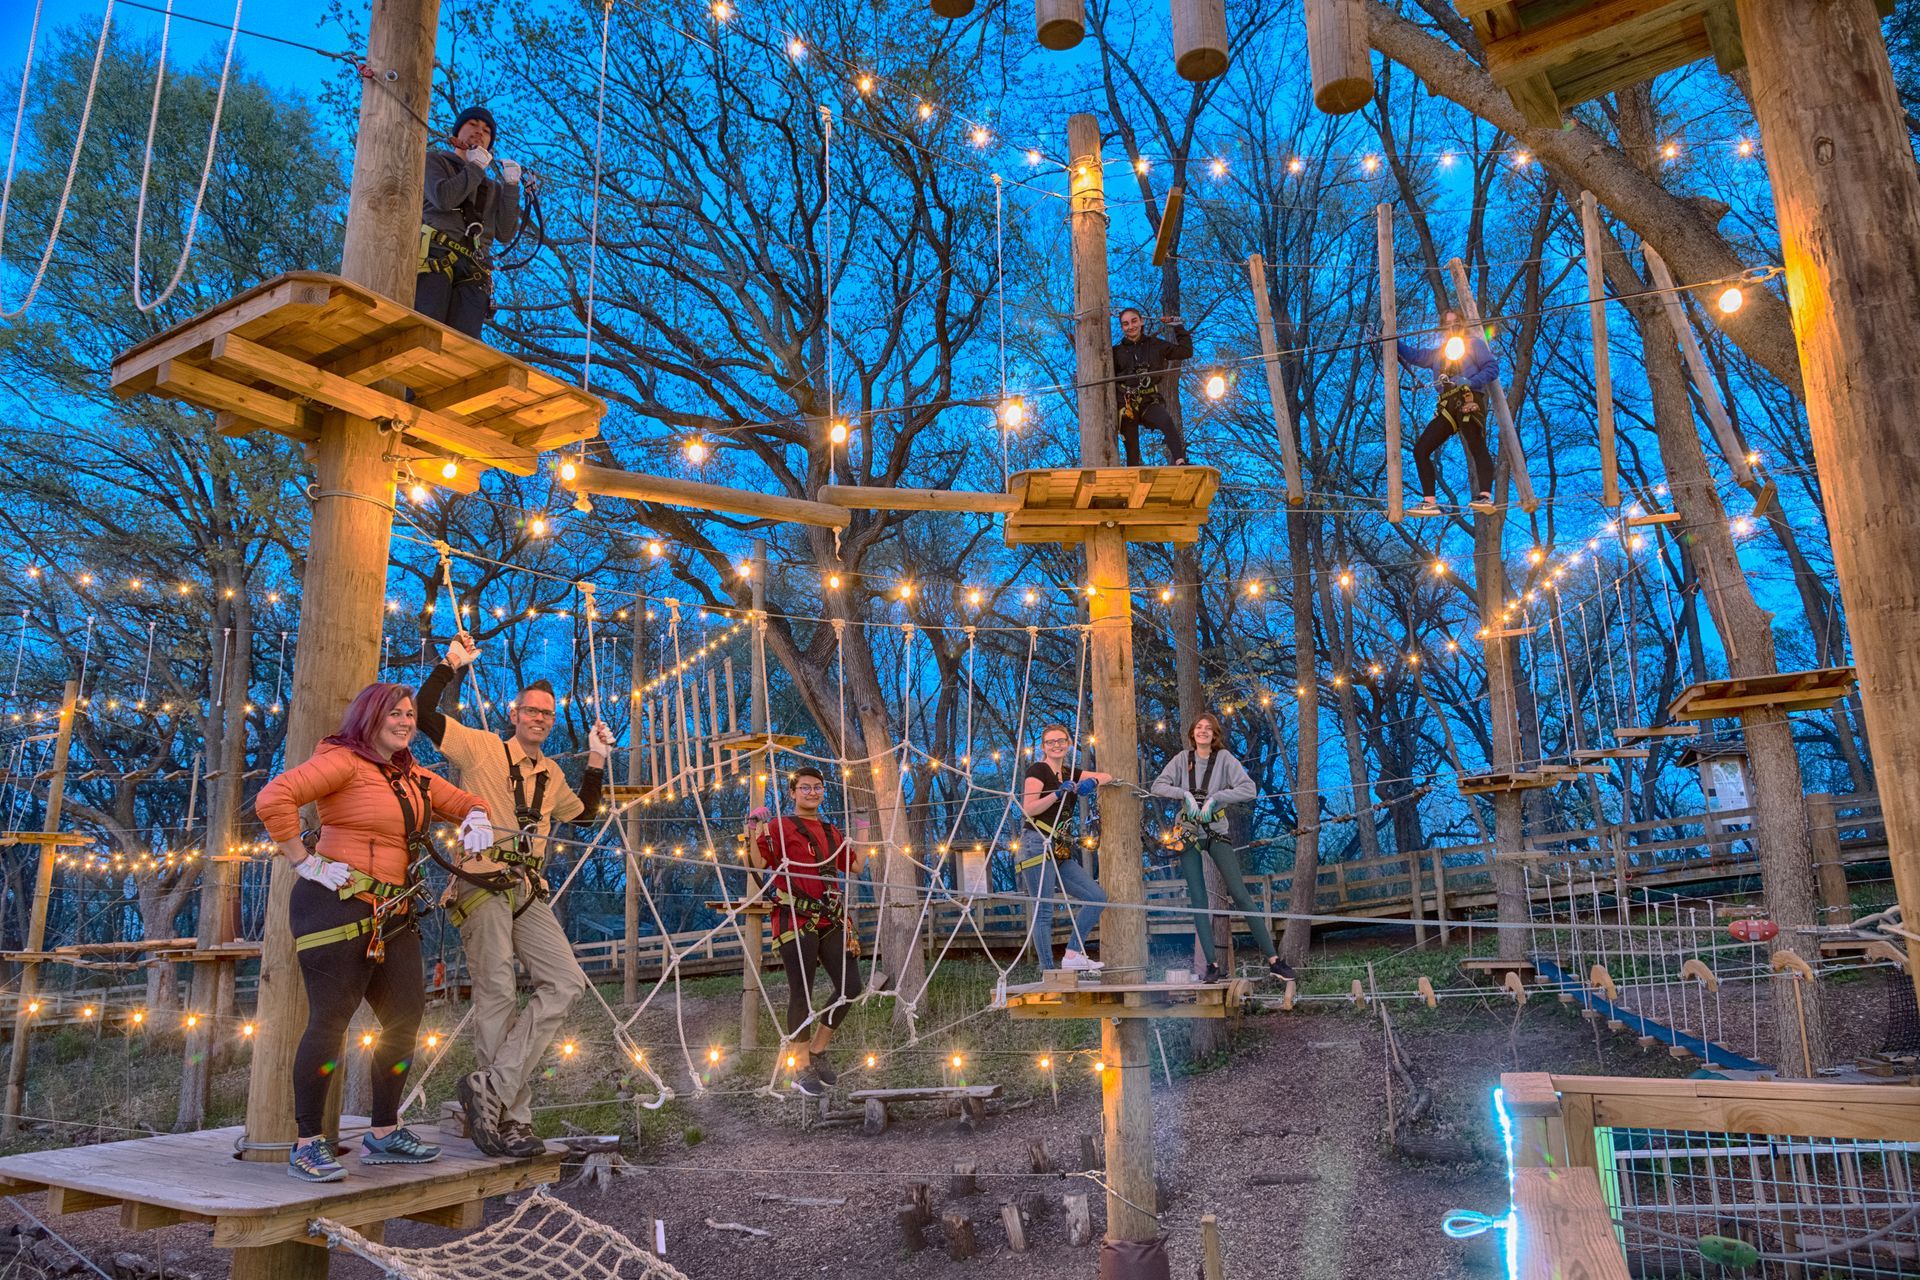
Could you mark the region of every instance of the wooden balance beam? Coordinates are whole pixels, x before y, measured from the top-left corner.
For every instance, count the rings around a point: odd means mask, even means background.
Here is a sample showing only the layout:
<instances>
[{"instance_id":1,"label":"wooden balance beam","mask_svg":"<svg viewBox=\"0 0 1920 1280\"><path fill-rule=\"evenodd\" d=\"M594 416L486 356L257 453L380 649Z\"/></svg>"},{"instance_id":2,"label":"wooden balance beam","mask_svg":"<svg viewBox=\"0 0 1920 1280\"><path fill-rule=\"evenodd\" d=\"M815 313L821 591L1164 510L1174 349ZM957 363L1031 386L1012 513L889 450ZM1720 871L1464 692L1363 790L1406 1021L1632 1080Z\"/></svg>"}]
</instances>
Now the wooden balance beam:
<instances>
[{"instance_id":1,"label":"wooden balance beam","mask_svg":"<svg viewBox=\"0 0 1920 1280\"><path fill-rule=\"evenodd\" d=\"M1237 979L1216 983L1188 982L1155 982L1121 983L1087 982L1068 984L1057 980L1007 988L1006 1003L1010 1016L1023 1019L1042 1018L1195 1018L1222 1019L1237 1013L1252 988L1249 980Z\"/></svg>"},{"instance_id":2,"label":"wooden balance beam","mask_svg":"<svg viewBox=\"0 0 1920 1280\"><path fill-rule=\"evenodd\" d=\"M245 1132L239 1126L0 1157L0 1194L15 1195L46 1190L49 1212L58 1215L118 1206L123 1230L146 1230L188 1222L211 1224L211 1242L219 1248L248 1248L288 1242L309 1242L308 1222L323 1216L362 1230L399 1217L467 1230L481 1225L485 1199L556 1180L565 1151L557 1146L529 1159L493 1159L482 1154L469 1141L429 1126L416 1127L424 1140L443 1146L441 1159L422 1165L362 1165L348 1155L349 1178L333 1184L310 1184L290 1178L280 1163L235 1160L235 1145Z\"/></svg>"}]
</instances>

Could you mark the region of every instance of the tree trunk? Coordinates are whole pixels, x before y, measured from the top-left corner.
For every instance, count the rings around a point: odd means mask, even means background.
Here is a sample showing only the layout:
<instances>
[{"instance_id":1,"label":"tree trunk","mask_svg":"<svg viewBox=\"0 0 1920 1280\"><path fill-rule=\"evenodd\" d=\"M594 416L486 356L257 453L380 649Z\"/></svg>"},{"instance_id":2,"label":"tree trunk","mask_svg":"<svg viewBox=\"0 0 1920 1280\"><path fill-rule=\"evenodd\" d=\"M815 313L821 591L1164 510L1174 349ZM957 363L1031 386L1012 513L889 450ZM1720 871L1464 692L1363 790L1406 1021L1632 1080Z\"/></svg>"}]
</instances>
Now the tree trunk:
<instances>
[{"instance_id":1,"label":"tree trunk","mask_svg":"<svg viewBox=\"0 0 1920 1280\"><path fill-rule=\"evenodd\" d=\"M1283 955L1292 965L1304 963L1311 941L1311 921L1304 918L1316 910L1320 823L1318 781L1320 736L1311 547L1316 540L1309 525L1319 517L1296 505L1286 512L1288 550L1292 571L1292 606L1294 625L1294 667L1298 715L1294 788L1296 831L1289 912L1281 945Z\"/></svg>"}]
</instances>

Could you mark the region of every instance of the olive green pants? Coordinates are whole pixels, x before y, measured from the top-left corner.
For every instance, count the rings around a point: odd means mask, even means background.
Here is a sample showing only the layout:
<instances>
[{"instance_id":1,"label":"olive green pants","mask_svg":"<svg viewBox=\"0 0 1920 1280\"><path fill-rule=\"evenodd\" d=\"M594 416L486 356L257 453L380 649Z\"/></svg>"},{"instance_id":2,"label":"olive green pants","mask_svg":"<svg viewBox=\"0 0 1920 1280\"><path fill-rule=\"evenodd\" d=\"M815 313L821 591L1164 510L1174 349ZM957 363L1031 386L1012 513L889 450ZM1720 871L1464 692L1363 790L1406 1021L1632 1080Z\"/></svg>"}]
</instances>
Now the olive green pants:
<instances>
[{"instance_id":1,"label":"olive green pants","mask_svg":"<svg viewBox=\"0 0 1920 1280\"><path fill-rule=\"evenodd\" d=\"M1213 858L1231 898L1245 920L1264 958L1278 953L1266 918L1258 913L1258 908L1246 884L1236 849L1226 838L1216 837L1209 842L1206 852ZM1181 855L1180 868L1187 887L1190 906L1198 910L1208 910L1211 906L1205 880L1201 850L1190 842ZM1210 964L1218 963L1211 916L1194 915L1195 935L1205 960Z\"/></svg>"}]
</instances>

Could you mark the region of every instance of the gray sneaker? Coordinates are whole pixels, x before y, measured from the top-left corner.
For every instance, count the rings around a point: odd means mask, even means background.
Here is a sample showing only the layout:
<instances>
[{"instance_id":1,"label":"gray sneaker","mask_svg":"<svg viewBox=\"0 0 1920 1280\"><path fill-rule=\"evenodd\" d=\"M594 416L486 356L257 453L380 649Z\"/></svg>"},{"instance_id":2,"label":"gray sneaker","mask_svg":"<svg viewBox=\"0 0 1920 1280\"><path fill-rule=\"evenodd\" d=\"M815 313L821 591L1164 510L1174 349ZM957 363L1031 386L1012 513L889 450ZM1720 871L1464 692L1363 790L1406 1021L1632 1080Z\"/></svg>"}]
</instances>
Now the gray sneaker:
<instances>
[{"instance_id":1,"label":"gray sneaker","mask_svg":"<svg viewBox=\"0 0 1920 1280\"><path fill-rule=\"evenodd\" d=\"M457 1086L457 1095L464 1111L471 1141L484 1154L497 1158L505 1155L499 1128L499 1103L485 1072L475 1072L461 1078Z\"/></svg>"},{"instance_id":2,"label":"gray sneaker","mask_svg":"<svg viewBox=\"0 0 1920 1280\"><path fill-rule=\"evenodd\" d=\"M530 1125L517 1120L508 1120L501 1129L501 1154L515 1158L529 1158L545 1155L547 1143L536 1135Z\"/></svg>"},{"instance_id":3,"label":"gray sneaker","mask_svg":"<svg viewBox=\"0 0 1920 1280\"><path fill-rule=\"evenodd\" d=\"M810 1065L813 1073L822 1083L830 1087L837 1084L839 1077L837 1072L827 1060L823 1054L815 1053L811 1059Z\"/></svg>"},{"instance_id":4,"label":"gray sneaker","mask_svg":"<svg viewBox=\"0 0 1920 1280\"><path fill-rule=\"evenodd\" d=\"M811 1063L808 1067L795 1074L791 1081L791 1086L796 1092L808 1097L821 1097L827 1092L828 1086L815 1071Z\"/></svg>"},{"instance_id":5,"label":"gray sneaker","mask_svg":"<svg viewBox=\"0 0 1920 1280\"><path fill-rule=\"evenodd\" d=\"M337 1160L332 1143L324 1137L319 1137L297 1145L289 1152L288 1171L293 1178L314 1183L329 1183L343 1180L347 1175L345 1169Z\"/></svg>"},{"instance_id":6,"label":"gray sneaker","mask_svg":"<svg viewBox=\"0 0 1920 1280\"><path fill-rule=\"evenodd\" d=\"M421 1164L438 1160L442 1150L437 1146L423 1142L406 1127L402 1125L383 1137L377 1137L368 1131L362 1138L361 1164L365 1165L378 1164Z\"/></svg>"}]
</instances>

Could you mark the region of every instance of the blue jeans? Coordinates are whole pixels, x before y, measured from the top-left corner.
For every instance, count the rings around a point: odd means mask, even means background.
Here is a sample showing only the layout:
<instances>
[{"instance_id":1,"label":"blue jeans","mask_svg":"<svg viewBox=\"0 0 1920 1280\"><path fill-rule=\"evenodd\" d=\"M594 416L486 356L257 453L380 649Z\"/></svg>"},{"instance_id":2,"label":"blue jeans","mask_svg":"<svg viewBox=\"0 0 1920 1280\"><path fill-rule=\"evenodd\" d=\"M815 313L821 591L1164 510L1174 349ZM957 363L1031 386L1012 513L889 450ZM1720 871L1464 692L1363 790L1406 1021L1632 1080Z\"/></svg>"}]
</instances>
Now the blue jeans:
<instances>
[{"instance_id":1,"label":"blue jeans","mask_svg":"<svg viewBox=\"0 0 1920 1280\"><path fill-rule=\"evenodd\" d=\"M1088 939L1098 923L1109 895L1076 860L1058 861L1047 852L1048 841L1036 831L1022 830L1017 863L1042 855L1044 860L1018 873L1021 890L1033 907L1028 939L1035 946L1041 969L1053 968L1052 925L1055 895L1064 892L1068 899L1082 904L1073 910L1071 948L1085 953Z\"/></svg>"}]
</instances>

